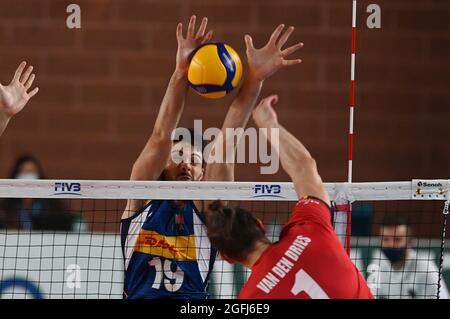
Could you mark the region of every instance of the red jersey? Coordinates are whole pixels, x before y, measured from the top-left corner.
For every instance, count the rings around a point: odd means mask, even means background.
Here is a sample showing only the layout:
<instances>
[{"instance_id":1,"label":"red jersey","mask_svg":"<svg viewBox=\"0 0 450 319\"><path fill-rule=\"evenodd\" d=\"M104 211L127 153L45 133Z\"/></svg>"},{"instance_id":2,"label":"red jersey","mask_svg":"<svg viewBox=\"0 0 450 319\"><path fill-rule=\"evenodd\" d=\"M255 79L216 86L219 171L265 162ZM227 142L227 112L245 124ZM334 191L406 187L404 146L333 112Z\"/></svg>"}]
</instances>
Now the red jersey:
<instances>
[{"instance_id":1,"label":"red jersey","mask_svg":"<svg viewBox=\"0 0 450 319\"><path fill-rule=\"evenodd\" d=\"M321 299L342 299L346 298L357 299L363 298L372 300L373 296L362 276L347 254L335 233L331 223L330 207L322 201L312 197L305 197L296 204L291 217L281 232L279 241L266 249L259 259L254 265L249 279L242 289L239 297L244 299L251 298L261 299L265 298L302 299L306 298Z\"/></svg>"}]
</instances>

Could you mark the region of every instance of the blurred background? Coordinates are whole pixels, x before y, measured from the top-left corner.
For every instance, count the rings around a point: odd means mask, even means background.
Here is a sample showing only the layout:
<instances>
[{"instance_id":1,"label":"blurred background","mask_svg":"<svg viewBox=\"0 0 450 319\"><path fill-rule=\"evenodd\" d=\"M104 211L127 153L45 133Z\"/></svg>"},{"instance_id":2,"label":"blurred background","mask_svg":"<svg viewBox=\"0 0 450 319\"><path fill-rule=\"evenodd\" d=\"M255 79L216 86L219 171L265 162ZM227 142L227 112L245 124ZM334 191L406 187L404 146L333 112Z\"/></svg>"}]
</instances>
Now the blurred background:
<instances>
[{"instance_id":1,"label":"blurred background","mask_svg":"<svg viewBox=\"0 0 450 319\"><path fill-rule=\"evenodd\" d=\"M0 178L28 177L58 179L128 179L134 162L150 135L169 79L174 69L176 48L175 28L178 22L186 24L192 14L209 17L208 27L215 31L214 41L224 42L235 48L246 64L244 37L246 33L253 35L255 47L262 47L278 23L296 26L287 46L302 41L306 46L295 56L304 60L301 65L281 70L265 82L262 97L276 92L281 97L278 106L280 122L306 145L316 159L323 181L340 182L347 180L352 0L75 0L0 0L0 83L8 84L20 62L24 60L35 67L36 83L40 90L25 109L12 120L0 141ZM450 0L358 0L355 133L353 172L353 181L408 181L414 178L450 178L449 126L450 118ZM48 260L49 266L40 259L32 259L63 278L65 263L55 268L55 260L75 264L79 246L95 263L103 258L113 263L107 270L105 282L114 285L114 294L106 284L106 296L121 297L123 267L121 261L117 234L124 201L5 199L0 206L0 237L0 256L9 258L11 275L5 265L1 277L16 276L17 256L38 254L30 242L44 243L60 252ZM377 238L385 214L407 216L417 238L415 248L428 264L442 265L445 282L450 285L450 249L441 250L443 231L442 201L356 202L353 207L351 256L369 280L371 262L380 260L373 251L380 248ZM190 89L180 126L192 127L196 119L203 119L203 128L220 126L237 90L225 98L217 100L203 99ZM214 295L229 297L238 291L245 278L244 271L221 262L212 278ZM261 214L269 224L269 232L276 241L281 223L288 218L291 207L273 202L252 206L252 211ZM237 181L288 181L287 174L261 175L258 164L238 164L236 174ZM67 5L75 3L81 7L81 29L70 29L66 27ZM366 23L370 3L381 6L381 29L369 29ZM81 265L91 271L94 285L86 291L99 292L97 277L93 275L95 265ZM11 250L6 250L6 237L14 243ZM28 279L30 264L23 264L24 273ZM27 245L14 248L25 237ZM59 291L59 278L52 289ZM56 237L47 231L59 231ZM276 219L270 212L280 213ZM111 273L117 275L111 283Z\"/></svg>"},{"instance_id":2,"label":"blurred background","mask_svg":"<svg viewBox=\"0 0 450 319\"><path fill-rule=\"evenodd\" d=\"M214 40L228 43L237 50L245 62L244 33L252 34L256 47L262 46L276 25L283 23L297 27L288 44L303 41L306 45L297 56L303 59L302 65L280 71L265 83L262 96L277 92L280 96L279 111L280 121L305 143L317 160L324 181L345 181L347 174L347 147L351 30L351 0L297 0L259 1L217 0L211 1L189 0L75 0L81 8L81 29L67 29L66 24L66 7L75 1L55 0L0 0L0 83L8 84L17 66L23 59L34 65L40 91L24 111L13 120L0 141L0 177L6 178L18 155L25 153L32 154L41 161L48 178L81 179L128 179L132 165L149 136L167 84L173 70L176 50L175 27L180 20L186 24L191 14L209 17L209 27L215 31ZM450 158L448 145L450 114L450 2L439 0L359 0L358 5L358 22L354 164L354 181L410 180L414 178L448 178ZM218 100L207 100L190 91L180 126L191 127L194 119L203 119L204 128L210 126L219 127L234 95ZM259 165L237 166L237 180L287 180L286 174L260 175ZM370 29L366 26L367 6L372 3L382 6L381 29Z\"/></svg>"}]
</instances>

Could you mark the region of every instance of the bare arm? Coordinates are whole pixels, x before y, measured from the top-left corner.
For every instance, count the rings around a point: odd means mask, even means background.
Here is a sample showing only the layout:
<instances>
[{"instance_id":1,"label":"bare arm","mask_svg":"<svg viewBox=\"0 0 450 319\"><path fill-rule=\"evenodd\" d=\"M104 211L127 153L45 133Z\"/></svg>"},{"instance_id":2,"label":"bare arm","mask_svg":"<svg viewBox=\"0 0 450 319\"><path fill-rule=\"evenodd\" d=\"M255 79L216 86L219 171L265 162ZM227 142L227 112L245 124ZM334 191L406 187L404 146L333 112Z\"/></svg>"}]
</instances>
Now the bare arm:
<instances>
[{"instance_id":1,"label":"bare arm","mask_svg":"<svg viewBox=\"0 0 450 319\"><path fill-rule=\"evenodd\" d=\"M32 74L33 67L29 66L24 74L23 72L27 62L22 62L16 71L11 83L7 86L0 85L0 136L2 135L11 118L22 110L30 99L38 92L38 88L33 89L32 91L28 92L32 85L35 78L35 74Z\"/></svg>"},{"instance_id":2,"label":"bare arm","mask_svg":"<svg viewBox=\"0 0 450 319\"><path fill-rule=\"evenodd\" d=\"M187 80L185 74L178 70L175 70L171 78L161 105L152 133L150 137L133 166L130 180L154 180L158 178L163 170L167 161L170 152L171 144L171 133L177 126L184 108L185 97L187 89Z\"/></svg>"},{"instance_id":3,"label":"bare arm","mask_svg":"<svg viewBox=\"0 0 450 319\"><path fill-rule=\"evenodd\" d=\"M293 182L297 194L299 198L309 195L314 196L322 200L330 206L330 200L317 169L316 162L304 145L282 126L278 122L276 113L272 107L279 100L275 94L262 100L253 113L254 120L258 127L263 128L268 128L268 138L271 144L278 150L282 167L291 178ZM272 140L271 130L276 129L279 133L279 140Z\"/></svg>"},{"instance_id":4,"label":"bare arm","mask_svg":"<svg viewBox=\"0 0 450 319\"><path fill-rule=\"evenodd\" d=\"M234 181L234 161L227 163L225 159L226 154L231 152L233 154L230 158L234 159L237 146L239 142L234 140L234 137L226 139L226 132L227 128L245 128L247 124L253 108L260 93L262 86L262 81L255 80L249 76L246 80L238 95L229 108L222 126L221 132L223 140L222 147L222 151L224 162L218 163L208 163L205 170L205 180L210 181ZM216 138L215 147L220 147L218 143Z\"/></svg>"},{"instance_id":5,"label":"bare arm","mask_svg":"<svg viewBox=\"0 0 450 319\"><path fill-rule=\"evenodd\" d=\"M188 27L186 37L183 37L181 23L177 25L176 33L178 48L176 59L176 68L171 78L160 108L152 133L144 148L133 165L130 180L155 180L160 176L168 160L172 143L171 138L172 132L177 126L184 108L185 99L188 87L187 74L189 63L188 58L192 51L201 44L210 40L212 36L212 31L205 34L207 23L207 18L204 18L196 34L195 33L195 27L196 17L192 15ZM122 218L127 218L142 205L141 201L133 200L129 200Z\"/></svg>"},{"instance_id":6,"label":"bare arm","mask_svg":"<svg viewBox=\"0 0 450 319\"><path fill-rule=\"evenodd\" d=\"M301 42L285 49L282 49L295 27L290 27L282 34L284 26L282 23L273 32L265 46L259 49L254 48L252 39L249 35L245 35L244 39L246 44L246 53L249 66L249 73L238 95L231 105L227 113L221 130L223 139L222 148L222 153L224 156L229 153L233 155L228 158L234 159L229 163L211 163L207 165L205 175L205 180L214 181L234 181L234 161L239 140L235 141L233 136L226 136L226 130L230 128L235 129L246 127L252 111L260 94L264 80L268 78L284 66L289 66L301 63L300 59L290 60L284 59L304 46ZM209 207L210 202L205 202L205 208Z\"/></svg>"}]
</instances>

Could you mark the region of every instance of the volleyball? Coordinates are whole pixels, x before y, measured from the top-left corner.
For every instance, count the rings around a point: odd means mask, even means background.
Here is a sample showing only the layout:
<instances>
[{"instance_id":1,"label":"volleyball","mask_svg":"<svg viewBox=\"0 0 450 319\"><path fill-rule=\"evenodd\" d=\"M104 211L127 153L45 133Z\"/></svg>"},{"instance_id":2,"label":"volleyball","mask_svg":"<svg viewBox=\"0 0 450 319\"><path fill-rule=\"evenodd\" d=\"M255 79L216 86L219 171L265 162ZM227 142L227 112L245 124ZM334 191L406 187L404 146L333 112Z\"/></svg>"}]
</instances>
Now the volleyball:
<instances>
[{"instance_id":1,"label":"volleyball","mask_svg":"<svg viewBox=\"0 0 450 319\"><path fill-rule=\"evenodd\" d=\"M188 72L188 79L191 87L200 95L207 98L220 98L226 95L239 85L242 77L242 62L236 51L228 45L223 43L208 43L196 49L193 53Z\"/></svg>"}]
</instances>

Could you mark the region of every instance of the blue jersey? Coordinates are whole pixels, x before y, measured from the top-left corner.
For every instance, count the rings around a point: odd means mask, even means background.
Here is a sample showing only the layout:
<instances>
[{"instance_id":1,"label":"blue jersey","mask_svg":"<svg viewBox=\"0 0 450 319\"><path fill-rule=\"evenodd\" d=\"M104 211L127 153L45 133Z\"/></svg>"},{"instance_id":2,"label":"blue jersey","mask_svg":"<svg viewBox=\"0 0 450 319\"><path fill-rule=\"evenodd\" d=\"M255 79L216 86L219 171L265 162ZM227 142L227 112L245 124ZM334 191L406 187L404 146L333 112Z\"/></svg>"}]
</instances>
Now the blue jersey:
<instances>
[{"instance_id":1,"label":"blue jersey","mask_svg":"<svg viewBox=\"0 0 450 319\"><path fill-rule=\"evenodd\" d=\"M121 241L125 262L124 297L132 299L141 298L158 298L201 299L207 298L207 285L216 255L216 250L211 246L202 217L192 201L183 201L183 207L177 207L170 201L153 200L133 216L121 221Z\"/></svg>"}]
</instances>

